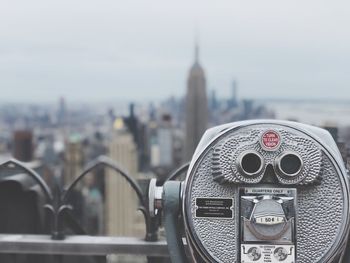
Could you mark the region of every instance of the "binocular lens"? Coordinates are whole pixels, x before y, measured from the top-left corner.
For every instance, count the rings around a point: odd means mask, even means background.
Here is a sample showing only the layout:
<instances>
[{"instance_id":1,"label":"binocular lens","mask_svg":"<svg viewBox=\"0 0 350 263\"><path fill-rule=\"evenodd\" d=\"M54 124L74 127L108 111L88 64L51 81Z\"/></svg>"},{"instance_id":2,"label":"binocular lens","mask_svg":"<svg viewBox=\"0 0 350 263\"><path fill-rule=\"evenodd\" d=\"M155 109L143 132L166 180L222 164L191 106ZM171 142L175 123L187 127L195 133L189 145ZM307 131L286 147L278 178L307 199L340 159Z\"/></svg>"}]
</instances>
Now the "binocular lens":
<instances>
[{"instance_id":1,"label":"binocular lens","mask_svg":"<svg viewBox=\"0 0 350 263\"><path fill-rule=\"evenodd\" d=\"M287 153L289 154L284 154L280 159L278 164L279 168L280 171L284 174L288 176L292 176L296 175L301 171L302 167L302 161L299 156L293 153Z\"/></svg>"},{"instance_id":2,"label":"binocular lens","mask_svg":"<svg viewBox=\"0 0 350 263\"><path fill-rule=\"evenodd\" d=\"M261 157L256 153L252 152L248 152L248 153L243 154L242 158L241 156L240 166L244 173L248 175L255 175L259 173L262 170L263 166L263 161Z\"/></svg>"}]
</instances>

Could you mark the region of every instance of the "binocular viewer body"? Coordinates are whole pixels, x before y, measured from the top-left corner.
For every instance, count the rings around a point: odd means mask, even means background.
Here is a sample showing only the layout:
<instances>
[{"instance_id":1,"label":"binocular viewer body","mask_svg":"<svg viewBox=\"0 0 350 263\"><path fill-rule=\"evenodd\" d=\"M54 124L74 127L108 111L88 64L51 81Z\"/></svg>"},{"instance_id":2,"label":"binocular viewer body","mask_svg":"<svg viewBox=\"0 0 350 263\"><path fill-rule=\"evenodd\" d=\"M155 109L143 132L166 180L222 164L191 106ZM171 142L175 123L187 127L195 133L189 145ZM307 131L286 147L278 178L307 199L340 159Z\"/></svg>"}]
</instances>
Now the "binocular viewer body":
<instances>
[{"instance_id":1,"label":"binocular viewer body","mask_svg":"<svg viewBox=\"0 0 350 263\"><path fill-rule=\"evenodd\" d=\"M190 261L194 262L251 263L319 263L344 262L349 230L349 181L343 160L334 141L328 132L319 128L294 122L261 120L232 123L212 128L205 133L194 154L184 182L166 182L162 189L162 206L169 249L173 262ZM184 233L187 244L185 249L178 233ZM170 206L178 199L179 205L172 210ZM160 203L153 199L151 205Z\"/></svg>"}]
</instances>

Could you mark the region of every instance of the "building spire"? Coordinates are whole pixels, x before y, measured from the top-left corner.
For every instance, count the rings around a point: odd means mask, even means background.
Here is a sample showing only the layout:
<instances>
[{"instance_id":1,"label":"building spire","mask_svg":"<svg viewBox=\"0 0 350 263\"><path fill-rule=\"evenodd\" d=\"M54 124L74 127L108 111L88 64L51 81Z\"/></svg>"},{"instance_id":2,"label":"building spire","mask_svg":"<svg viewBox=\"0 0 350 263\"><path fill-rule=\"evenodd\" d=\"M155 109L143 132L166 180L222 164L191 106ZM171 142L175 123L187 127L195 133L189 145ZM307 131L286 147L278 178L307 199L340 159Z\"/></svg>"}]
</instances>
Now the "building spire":
<instances>
[{"instance_id":1,"label":"building spire","mask_svg":"<svg viewBox=\"0 0 350 263\"><path fill-rule=\"evenodd\" d=\"M198 31L196 28L195 37L195 62L198 63L199 61L199 36Z\"/></svg>"}]
</instances>

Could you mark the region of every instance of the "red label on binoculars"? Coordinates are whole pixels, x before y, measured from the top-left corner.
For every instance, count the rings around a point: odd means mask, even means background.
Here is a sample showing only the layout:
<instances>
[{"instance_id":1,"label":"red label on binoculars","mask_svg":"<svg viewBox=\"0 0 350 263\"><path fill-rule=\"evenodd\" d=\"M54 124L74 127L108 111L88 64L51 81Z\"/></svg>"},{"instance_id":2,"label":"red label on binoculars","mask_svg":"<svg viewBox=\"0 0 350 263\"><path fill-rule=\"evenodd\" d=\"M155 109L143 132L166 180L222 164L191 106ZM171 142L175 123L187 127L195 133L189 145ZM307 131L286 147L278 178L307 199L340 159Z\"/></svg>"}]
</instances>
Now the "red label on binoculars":
<instances>
[{"instance_id":1,"label":"red label on binoculars","mask_svg":"<svg viewBox=\"0 0 350 263\"><path fill-rule=\"evenodd\" d=\"M263 133L261 140L262 147L266 150L276 150L279 146L281 142L281 139L279 133L275 131L271 130L270 130Z\"/></svg>"}]
</instances>

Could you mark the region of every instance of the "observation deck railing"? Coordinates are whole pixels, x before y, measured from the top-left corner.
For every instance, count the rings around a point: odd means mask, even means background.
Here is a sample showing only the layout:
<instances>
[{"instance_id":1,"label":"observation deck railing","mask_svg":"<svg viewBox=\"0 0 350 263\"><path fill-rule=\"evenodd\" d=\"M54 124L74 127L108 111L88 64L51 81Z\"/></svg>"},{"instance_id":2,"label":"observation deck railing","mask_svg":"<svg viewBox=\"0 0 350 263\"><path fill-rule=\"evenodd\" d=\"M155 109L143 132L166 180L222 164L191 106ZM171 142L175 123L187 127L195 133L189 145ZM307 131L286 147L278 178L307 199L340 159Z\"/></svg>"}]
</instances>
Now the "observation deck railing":
<instances>
[{"instance_id":1,"label":"observation deck railing","mask_svg":"<svg viewBox=\"0 0 350 263\"><path fill-rule=\"evenodd\" d=\"M168 248L165 240L158 240L158 229L160 225L159 218L151 217L148 207L148 198L143 192L137 181L124 169L114 161L105 156L101 156L89 163L82 173L70 184L57 194L53 195L50 188L38 173L21 162L12 159L0 164L0 173L6 169L20 171L32 178L40 188L45 197L45 202L44 207L50 234L44 235L22 234L0 234L0 254L29 254L54 255L56 262L61 262L62 258L61 255L102 256L113 254L146 255L149 262L160 262L155 259L168 256ZM72 212L74 208L69 202L69 198L75 186L90 172L98 167L104 167L114 170L116 176L122 176L129 184L138 197L139 209L142 213L144 217L145 227L146 231L144 239L133 237L89 236L79 222L75 219ZM171 174L166 180L175 180L187 171L189 164L185 164ZM65 235L65 227L69 227L73 234Z\"/></svg>"}]
</instances>

